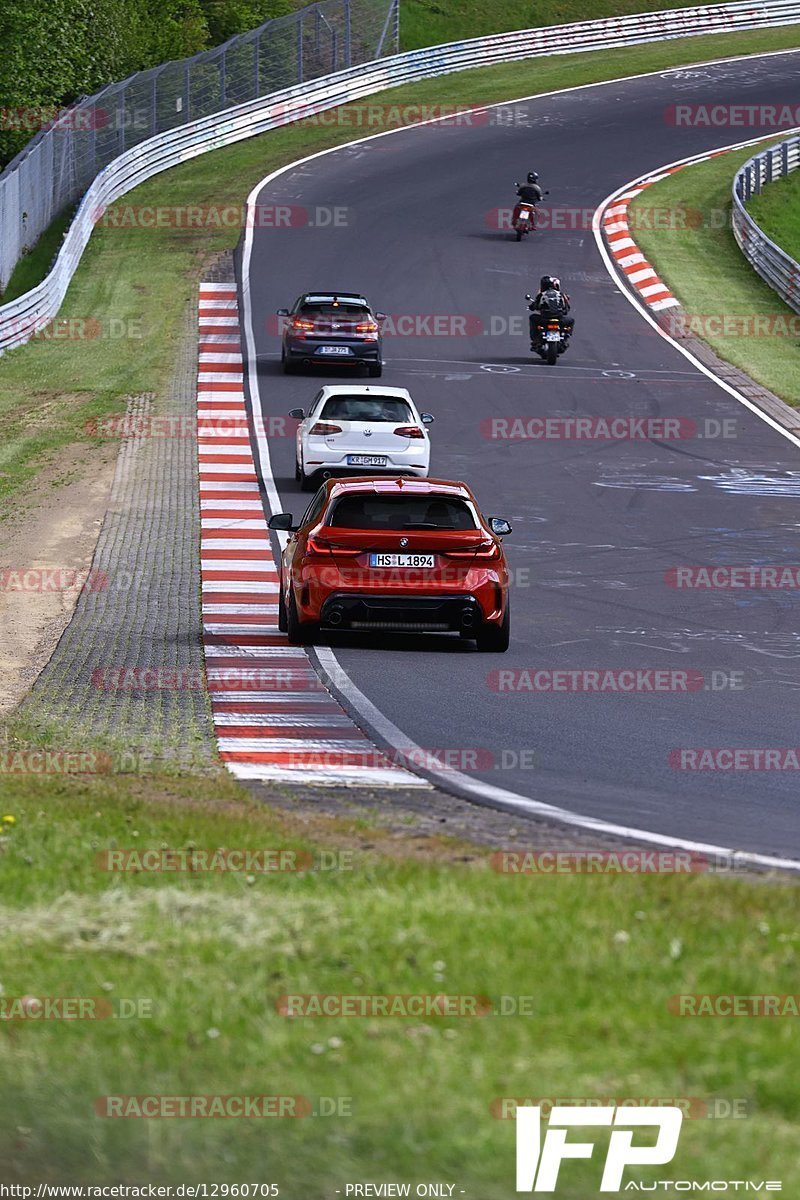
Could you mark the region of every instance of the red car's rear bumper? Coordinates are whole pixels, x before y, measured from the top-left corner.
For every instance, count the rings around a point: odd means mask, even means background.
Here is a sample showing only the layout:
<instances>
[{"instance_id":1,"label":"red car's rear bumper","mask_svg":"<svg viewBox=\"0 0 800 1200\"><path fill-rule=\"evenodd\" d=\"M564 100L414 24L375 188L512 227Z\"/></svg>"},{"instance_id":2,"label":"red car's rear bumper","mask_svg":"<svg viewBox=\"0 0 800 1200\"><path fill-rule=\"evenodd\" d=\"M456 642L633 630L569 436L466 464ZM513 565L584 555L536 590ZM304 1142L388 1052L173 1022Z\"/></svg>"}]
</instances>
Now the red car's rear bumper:
<instances>
[{"instance_id":1,"label":"red car's rear bumper","mask_svg":"<svg viewBox=\"0 0 800 1200\"><path fill-rule=\"evenodd\" d=\"M485 567L438 572L435 580L421 570L376 570L355 566L344 567L327 564L317 569L306 564L293 582L299 620L320 623L323 627L364 629L369 628L423 628L459 631L502 621L507 601L507 581L503 574Z\"/></svg>"}]
</instances>

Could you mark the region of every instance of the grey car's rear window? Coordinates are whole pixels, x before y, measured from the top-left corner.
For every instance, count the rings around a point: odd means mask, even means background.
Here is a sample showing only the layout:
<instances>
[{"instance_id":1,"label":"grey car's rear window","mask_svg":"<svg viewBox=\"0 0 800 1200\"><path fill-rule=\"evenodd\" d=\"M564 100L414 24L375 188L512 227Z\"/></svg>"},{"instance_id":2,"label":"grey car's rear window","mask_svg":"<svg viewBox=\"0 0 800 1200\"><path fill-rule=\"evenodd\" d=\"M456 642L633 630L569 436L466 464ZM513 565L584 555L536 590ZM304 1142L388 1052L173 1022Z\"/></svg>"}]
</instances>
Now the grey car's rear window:
<instances>
[{"instance_id":1,"label":"grey car's rear window","mask_svg":"<svg viewBox=\"0 0 800 1200\"><path fill-rule=\"evenodd\" d=\"M326 518L326 524L333 527L372 530L376 531L409 529L474 530L477 526L470 508L462 499L448 495L379 495L364 493L356 493L339 497Z\"/></svg>"},{"instance_id":2,"label":"grey car's rear window","mask_svg":"<svg viewBox=\"0 0 800 1200\"><path fill-rule=\"evenodd\" d=\"M398 397L381 396L371 397L360 395L335 395L326 401L322 414L323 418L365 422L374 422L407 423L413 419L410 407L406 401Z\"/></svg>"},{"instance_id":3,"label":"grey car's rear window","mask_svg":"<svg viewBox=\"0 0 800 1200\"><path fill-rule=\"evenodd\" d=\"M371 318L370 312L362 306L352 305L341 303L337 305L322 303L314 303L312 304L303 304L298 310L301 315L327 317L334 319L338 317L349 320L360 319L367 320Z\"/></svg>"}]
</instances>

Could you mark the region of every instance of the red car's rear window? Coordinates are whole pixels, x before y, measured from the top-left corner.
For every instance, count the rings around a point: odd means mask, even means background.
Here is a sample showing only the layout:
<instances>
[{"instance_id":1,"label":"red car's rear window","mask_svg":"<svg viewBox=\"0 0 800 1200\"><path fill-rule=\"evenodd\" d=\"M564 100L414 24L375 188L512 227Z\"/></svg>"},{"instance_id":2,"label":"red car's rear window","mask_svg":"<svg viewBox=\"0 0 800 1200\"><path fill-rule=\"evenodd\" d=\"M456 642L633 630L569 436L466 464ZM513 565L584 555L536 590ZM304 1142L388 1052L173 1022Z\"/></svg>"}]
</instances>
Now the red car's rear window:
<instances>
[{"instance_id":1,"label":"red car's rear window","mask_svg":"<svg viewBox=\"0 0 800 1200\"><path fill-rule=\"evenodd\" d=\"M378 531L410 529L475 530L478 526L469 505L462 499L448 495L376 495L365 492L340 496L326 516L324 523L332 527Z\"/></svg>"}]
</instances>

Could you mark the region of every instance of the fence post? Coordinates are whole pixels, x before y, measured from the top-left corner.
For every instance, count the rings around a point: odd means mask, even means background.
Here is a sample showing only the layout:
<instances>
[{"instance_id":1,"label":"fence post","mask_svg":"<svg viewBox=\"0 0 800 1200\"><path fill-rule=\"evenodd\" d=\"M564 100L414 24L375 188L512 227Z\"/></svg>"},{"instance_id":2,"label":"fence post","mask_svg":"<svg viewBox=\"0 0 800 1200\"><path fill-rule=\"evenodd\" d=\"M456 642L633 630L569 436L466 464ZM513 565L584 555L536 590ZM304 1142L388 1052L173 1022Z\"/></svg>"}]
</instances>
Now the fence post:
<instances>
[{"instance_id":1,"label":"fence post","mask_svg":"<svg viewBox=\"0 0 800 1200\"><path fill-rule=\"evenodd\" d=\"M118 136L119 152L123 153L126 147L125 128L125 95L124 90L120 90L117 97L117 103L116 107L118 126Z\"/></svg>"},{"instance_id":2,"label":"fence post","mask_svg":"<svg viewBox=\"0 0 800 1200\"><path fill-rule=\"evenodd\" d=\"M183 99L184 121L187 122L190 120L190 103L191 99L190 82L190 67L188 61L184 69L184 95Z\"/></svg>"},{"instance_id":3,"label":"fence post","mask_svg":"<svg viewBox=\"0 0 800 1200\"><path fill-rule=\"evenodd\" d=\"M151 135L155 136L158 132L158 105L157 86L158 74L154 73L152 82L151 99L152 110L151 129Z\"/></svg>"},{"instance_id":4,"label":"fence post","mask_svg":"<svg viewBox=\"0 0 800 1200\"><path fill-rule=\"evenodd\" d=\"M259 82L260 60L260 35L256 35L254 39L254 87L253 96L255 100L259 95Z\"/></svg>"},{"instance_id":5,"label":"fence post","mask_svg":"<svg viewBox=\"0 0 800 1200\"><path fill-rule=\"evenodd\" d=\"M352 65L352 42L351 19L351 0L344 0L344 31L345 45L344 49L345 59L345 67L348 68Z\"/></svg>"},{"instance_id":6,"label":"fence post","mask_svg":"<svg viewBox=\"0 0 800 1200\"><path fill-rule=\"evenodd\" d=\"M302 84L303 80L303 19L302 10L298 14L296 19L297 27L297 82Z\"/></svg>"},{"instance_id":7,"label":"fence post","mask_svg":"<svg viewBox=\"0 0 800 1200\"><path fill-rule=\"evenodd\" d=\"M219 67L219 75L220 93L221 107L226 107L226 92L227 88L226 73L226 52L223 50L220 56Z\"/></svg>"}]
</instances>

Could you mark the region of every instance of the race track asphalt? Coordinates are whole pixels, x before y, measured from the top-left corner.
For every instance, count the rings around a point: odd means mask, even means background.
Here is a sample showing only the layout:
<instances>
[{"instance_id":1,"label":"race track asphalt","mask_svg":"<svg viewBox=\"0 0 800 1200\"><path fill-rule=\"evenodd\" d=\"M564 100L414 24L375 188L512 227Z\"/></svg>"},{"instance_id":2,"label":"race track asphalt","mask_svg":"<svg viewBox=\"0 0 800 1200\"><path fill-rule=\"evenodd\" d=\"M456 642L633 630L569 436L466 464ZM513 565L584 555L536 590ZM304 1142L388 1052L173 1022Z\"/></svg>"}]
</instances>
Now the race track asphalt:
<instances>
[{"instance_id":1,"label":"race track asphalt","mask_svg":"<svg viewBox=\"0 0 800 1200\"><path fill-rule=\"evenodd\" d=\"M670 766L670 751L687 747L789 747L800 744L800 607L796 590L679 590L667 585L664 574L677 565L800 564L800 456L795 446L704 376L640 317L603 266L589 225L591 212L615 188L670 161L769 132L755 127L678 127L668 119L673 104L795 103L800 57L782 54L658 74L516 103L473 124L420 126L331 153L288 171L264 187L258 203L303 206L310 212L340 208L339 225L255 229L250 277L260 408L266 421L307 403L330 375L283 377L273 313L309 289L361 290L385 313L466 315L466 334L386 337L384 382L409 387L420 408L434 412L432 474L468 481L486 513L510 518L515 530L505 543L513 572L511 649L504 655L479 654L471 644L436 636L383 638L333 634L329 642L351 679L388 718L421 747L490 750L495 765L474 773L490 783L584 814L668 835L800 858L797 771L685 771ZM679 440L514 440L486 437L486 418L546 416L662 416L733 422L731 437ZM704 671L704 687L690 694L535 694L492 690L491 671L535 668L666 668ZM545 270L560 273L577 319L573 347L554 369L532 359L519 329L524 297ZM491 225L491 210L513 204L513 182L530 169L539 170L551 210L573 210L589 216L561 219L572 228L541 230L521 245ZM269 453L284 508L298 515L308 501L293 480L294 438L272 436Z\"/></svg>"}]
</instances>

